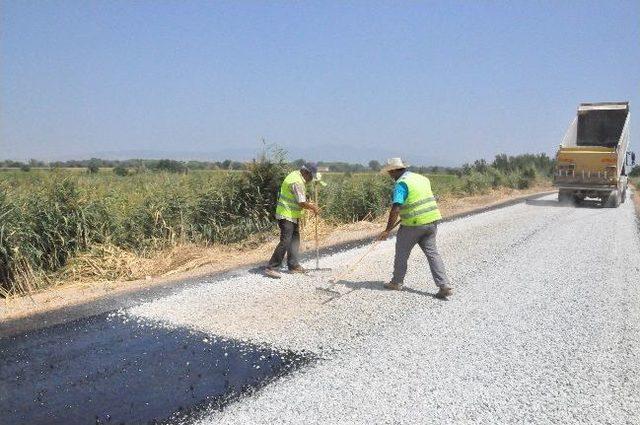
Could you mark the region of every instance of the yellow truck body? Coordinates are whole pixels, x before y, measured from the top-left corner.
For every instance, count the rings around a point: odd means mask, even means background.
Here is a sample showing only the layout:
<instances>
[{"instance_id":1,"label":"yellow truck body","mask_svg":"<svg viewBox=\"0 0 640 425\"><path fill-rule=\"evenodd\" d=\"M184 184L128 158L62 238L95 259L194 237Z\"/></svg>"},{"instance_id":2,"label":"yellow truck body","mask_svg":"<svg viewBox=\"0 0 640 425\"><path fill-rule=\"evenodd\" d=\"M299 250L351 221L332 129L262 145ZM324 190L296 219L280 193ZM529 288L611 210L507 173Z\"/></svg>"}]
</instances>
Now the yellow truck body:
<instances>
[{"instance_id":1,"label":"yellow truck body","mask_svg":"<svg viewBox=\"0 0 640 425\"><path fill-rule=\"evenodd\" d=\"M629 141L629 111L628 102L618 102L614 103L586 103L579 106L578 115L569 128L556 155L556 167L554 175L554 184L559 190L559 200L580 203L586 198L596 198L601 200L605 206L616 207L625 200L627 184L626 169L633 165L634 155L628 151Z\"/></svg>"}]
</instances>

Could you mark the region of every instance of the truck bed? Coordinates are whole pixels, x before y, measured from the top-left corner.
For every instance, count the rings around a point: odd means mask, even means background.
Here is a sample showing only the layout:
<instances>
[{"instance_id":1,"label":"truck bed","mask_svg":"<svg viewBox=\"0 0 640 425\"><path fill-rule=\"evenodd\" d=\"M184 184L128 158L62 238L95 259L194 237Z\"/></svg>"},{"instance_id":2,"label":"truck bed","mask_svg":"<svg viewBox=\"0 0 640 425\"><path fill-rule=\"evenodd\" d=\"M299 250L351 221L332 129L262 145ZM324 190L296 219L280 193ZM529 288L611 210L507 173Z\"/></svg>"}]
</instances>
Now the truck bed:
<instances>
[{"instance_id":1,"label":"truck bed","mask_svg":"<svg viewBox=\"0 0 640 425\"><path fill-rule=\"evenodd\" d=\"M597 109L595 110L584 110L578 112L577 135L577 146L596 146L614 148L617 146L620 140L628 113L626 109L613 109L601 110Z\"/></svg>"}]
</instances>

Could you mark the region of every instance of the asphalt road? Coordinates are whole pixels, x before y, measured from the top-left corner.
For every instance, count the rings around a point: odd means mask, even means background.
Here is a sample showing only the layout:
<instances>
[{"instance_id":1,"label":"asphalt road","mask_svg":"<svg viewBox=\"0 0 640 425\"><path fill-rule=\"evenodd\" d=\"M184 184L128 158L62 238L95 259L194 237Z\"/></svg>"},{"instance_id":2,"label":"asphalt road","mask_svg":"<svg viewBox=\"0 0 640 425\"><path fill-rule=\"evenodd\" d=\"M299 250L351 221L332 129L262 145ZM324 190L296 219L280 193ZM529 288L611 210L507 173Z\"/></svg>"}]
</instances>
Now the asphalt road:
<instances>
[{"instance_id":1,"label":"asphalt road","mask_svg":"<svg viewBox=\"0 0 640 425\"><path fill-rule=\"evenodd\" d=\"M381 284L391 276L393 240L385 242L351 275L334 288L339 294L322 291L331 275L359 256L366 246L324 257L320 266L333 268L333 272L317 271L307 276L289 275L276 282L249 270L223 280L211 279L133 307L55 327L0 340L0 423L144 423L173 416L169 423L581 423L639 423L640 417L640 240L638 223L630 201L615 209L604 209L588 203L580 208L559 205L553 196L441 224L437 239L456 292L447 302L434 299L435 288L419 249L412 255L404 292L384 291Z\"/></svg>"}]
</instances>

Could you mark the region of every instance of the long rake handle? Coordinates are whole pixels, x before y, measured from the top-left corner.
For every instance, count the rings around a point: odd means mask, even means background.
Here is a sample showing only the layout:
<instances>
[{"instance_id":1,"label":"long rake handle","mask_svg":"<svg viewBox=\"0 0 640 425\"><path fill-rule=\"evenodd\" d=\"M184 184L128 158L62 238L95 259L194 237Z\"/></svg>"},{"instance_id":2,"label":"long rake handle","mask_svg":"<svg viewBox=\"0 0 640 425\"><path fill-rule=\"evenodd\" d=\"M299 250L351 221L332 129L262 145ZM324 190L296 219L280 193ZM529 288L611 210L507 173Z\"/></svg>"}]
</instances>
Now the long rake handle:
<instances>
[{"instance_id":1,"label":"long rake handle","mask_svg":"<svg viewBox=\"0 0 640 425\"><path fill-rule=\"evenodd\" d=\"M381 240L375 240L371 245L356 261L343 272L339 274L334 276L331 280L334 284L338 282L353 272L359 265L370 253L374 251L377 246L383 241ZM391 231L400 224L400 220L392 227Z\"/></svg>"},{"instance_id":2,"label":"long rake handle","mask_svg":"<svg viewBox=\"0 0 640 425\"><path fill-rule=\"evenodd\" d=\"M318 228L318 224L319 218L317 213L315 216L315 242L316 264L316 269L319 269L319 243ZM318 183L314 184L314 202L317 207L318 205L318 195L317 184Z\"/></svg>"}]
</instances>

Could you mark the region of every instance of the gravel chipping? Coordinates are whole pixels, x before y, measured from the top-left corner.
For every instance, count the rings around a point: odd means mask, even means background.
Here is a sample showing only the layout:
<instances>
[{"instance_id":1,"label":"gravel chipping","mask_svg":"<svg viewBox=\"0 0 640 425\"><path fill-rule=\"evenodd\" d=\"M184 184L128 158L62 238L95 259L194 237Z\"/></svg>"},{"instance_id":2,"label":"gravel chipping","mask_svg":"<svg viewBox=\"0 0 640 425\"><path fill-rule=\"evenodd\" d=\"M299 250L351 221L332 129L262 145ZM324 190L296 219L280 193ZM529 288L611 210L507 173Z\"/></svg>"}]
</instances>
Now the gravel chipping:
<instances>
[{"instance_id":1,"label":"gravel chipping","mask_svg":"<svg viewBox=\"0 0 640 425\"><path fill-rule=\"evenodd\" d=\"M381 286L391 276L394 240L383 242L343 284L335 286L344 296L330 300L332 295L315 289L328 286L329 272L313 272L306 276L286 275L279 282L246 271L226 280L201 285L118 313L136 320L151 321L167 327L186 327L224 338L232 338L275 348L312 351L322 360L274 383L264 389L200 420L197 424L232 423L639 423L640 414L640 240L632 203L627 201L618 209L560 206L552 196L440 225L438 243L456 292L447 302L434 299L435 288L422 253L415 248L403 292L385 291ZM366 250L367 246L321 258L321 267L332 267L336 272ZM314 267L314 260L304 266Z\"/></svg>"}]
</instances>

